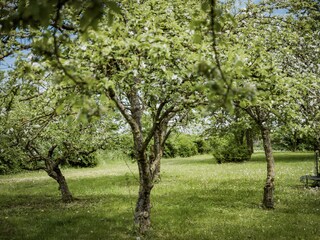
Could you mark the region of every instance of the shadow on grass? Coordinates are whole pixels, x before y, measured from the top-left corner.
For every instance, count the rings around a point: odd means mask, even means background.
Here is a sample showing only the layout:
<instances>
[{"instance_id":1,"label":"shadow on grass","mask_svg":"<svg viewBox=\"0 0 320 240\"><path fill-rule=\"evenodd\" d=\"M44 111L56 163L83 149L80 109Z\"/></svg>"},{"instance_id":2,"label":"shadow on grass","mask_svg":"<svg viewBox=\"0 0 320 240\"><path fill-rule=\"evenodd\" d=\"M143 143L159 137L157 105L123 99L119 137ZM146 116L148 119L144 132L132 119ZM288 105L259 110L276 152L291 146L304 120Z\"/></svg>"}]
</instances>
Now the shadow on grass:
<instances>
[{"instance_id":1,"label":"shadow on grass","mask_svg":"<svg viewBox=\"0 0 320 240\"><path fill-rule=\"evenodd\" d=\"M283 163L297 162L304 161L309 162L313 162L314 160L314 153L312 152L274 152L274 157L276 162L285 162ZM171 164L176 165L188 165L186 164L192 165L197 164L202 165L211 164L209 165L216 164L217 164L216 160L208 155L204 155L206 156L198 156L187 158L164 159L163 160L164 163L171 165ZM265 162L265 157L264 152L258 152L253 154L251 158L248 162ZM246 162L241 162L237 164L241 164Z\"/></svg>"},{"instance_id":2,"label":"shadow on grass","mask_svg":"<svg viewBox=\"0 0 320 240\"><path fill-rule=\"evenodd\" d=\"M296 235L289 233L296 229L300 230L304 228L313 231L299 221L298 215L312 215L319 202L318 198L299 197L300 190L291 189L289 195L276 192L276 198L281 199L281 203L277 206L275 211L265 211L260 208L260 203L262 198L263 184L260 180L246 179L234 179L225 181L221 180L208 185L191 182L178 182L164 181L156 186L152 194L152 213L153 229L147 238L152 239L275 239L282 235L284 240L292 238L311 239L308 235ZM46 195L48 189L38 192L15 194L0 194L0 212L3 213L0 223L0 235L4 239L133 239L133 208L137 196L137 192L128 193L128 187L137 188L137 182L133 176L108 176L70 181L70 189L75 191L79 199L70 204L62 204L57 195ZM289 232L286 236L284 230Z\"/></svg>"},{"instance_id":3,"label":"shadow on grass","mask_svg":"<svg viewBox=\"0 0 320 240\"><path fill-rule=\"evenodd\" d=\"M233 181L223 181L220 185L203 189L190 189L182 192L178 191L163 193L153 197L156 198L154 213L155 225L156 229L167 229L161 233L154 233L153 238L156 239L264 239L304 239L308 238L313 239L318 239L313 237L320 233L320 225L317 221L316 213L315 209L319 209L319 197L315 196L301 198L299 191L293 192L289 195L275 191L275 210L269 211L262 208L261 203L263 192L263 185L258 181L240 181L236 183ZM314 223L313 228L308 223ZM308 222L302 222L304 218ZM164 233L167 231L171 233Z\"/></svg>"},{"instance_id":4,"label":"shadow on grass","mask_svg":"<svg viewBox=\"0 0 320 240\"><path fill-rule=\"evenodd\" d=\"M202 159L203 158L194 158L190 157L192 158L184 158L166 159L161 160L166 163L164 164L171 165L188 165L188 164L192 165L196 164L203 165L210 164L210 165L214 164L218 164L217 163L213 157L211 158L206 157Z\"/></svg>"},{"instance_id":5,"label":"shadow on grass","mask_svg":"<svg viewBox=\"0 0 320 240\"><path fill-rule=\"evenodd\" d=\"M208 208L232 211L236 209L246 210L255 209L262 209L262 203L264 183L259 180L252 180L235 182L230 180L226 181L223 181L218 185L214 187L207 187L204 189L195 189L193 188L189 190L161 193L154 194L157 201L154 205L171 206L177 206L176 211L180 211L180 208L188 209L193 212L192 215L202 215L207 213ZM274 194L276 211L277 207L292 208L296 215L301 213L314 214L314 209L319 208L319 201L320 191L305 189L301 186L296 185L294 186L287 186L290 192L290 194L278 191L277 186ZM280 204L276 201L279 200Z\"/></svg>"},{"instance_id":6,"label":"shadow on grass","mask_svg":"<svg viewBox=\"0 0 320 240\"><path fill-rule=\"evenodd\" d=\"M14 200L10 199L6 196L0 194L0 198L4 200L0 205L1 218L0 219L0 239L125 239L133 234L133 213L130 204L133 200L126 196L110 194L106 195L79 196L75 201L69 204L65 204L53 197L48 197L39 194L35 195L16 195Z\"/></svg>"}]
</instances>

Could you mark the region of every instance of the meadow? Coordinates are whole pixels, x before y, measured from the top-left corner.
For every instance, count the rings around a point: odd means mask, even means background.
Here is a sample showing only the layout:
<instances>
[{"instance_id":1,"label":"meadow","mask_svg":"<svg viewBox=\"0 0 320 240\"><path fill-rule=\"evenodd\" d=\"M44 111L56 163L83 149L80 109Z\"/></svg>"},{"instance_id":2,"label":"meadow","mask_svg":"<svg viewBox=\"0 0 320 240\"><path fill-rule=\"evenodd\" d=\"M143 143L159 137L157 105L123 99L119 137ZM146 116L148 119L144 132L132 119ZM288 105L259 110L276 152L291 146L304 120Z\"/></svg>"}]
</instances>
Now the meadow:
<instances>
[{"instance_id":1,"label":"meadow","mask_svg":"<svg viewBox=\"0 0 320 240\"><path fill-rule=\"evenodd\" d=\"M187 158L163 159L161 169L161 181L155 185L152 194L152 230L143 239L258 239L320 239L320 190L313 188L306 188L299 180L300 176L311 173L313 166L313 153L297 153L279 152L275 154L276 166L276 184L275 197L276 205L274 210L265 210L261 208L261 203L266 172L266 165L263 153L255 153L251 161L243 163L216 164L211 155L204 155ZM63 169L71 191L77 199L71 204L61 203L57 184L43 172L22 173L13 175L0 176L0 239L138 239L134 231L133 214L138 188L137 165L128 159L101 154L101 162L98 167L86 169Z\"/></svg>"}]
</instances>

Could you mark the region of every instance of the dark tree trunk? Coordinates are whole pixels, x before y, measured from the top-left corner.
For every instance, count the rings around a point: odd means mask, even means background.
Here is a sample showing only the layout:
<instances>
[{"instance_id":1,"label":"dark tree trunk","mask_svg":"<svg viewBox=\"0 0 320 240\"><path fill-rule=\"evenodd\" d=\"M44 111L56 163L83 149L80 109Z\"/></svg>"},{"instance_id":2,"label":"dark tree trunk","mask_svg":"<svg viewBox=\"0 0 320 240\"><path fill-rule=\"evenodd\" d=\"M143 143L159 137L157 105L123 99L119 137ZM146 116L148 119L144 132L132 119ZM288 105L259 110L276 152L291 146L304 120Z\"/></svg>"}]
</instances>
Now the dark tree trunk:
<instances>
[{"instance_id":1,"label":"dark tree trunk","mask_svg":"<svg viewBox=\"0 0 320 240\"><path fill-rule=\"evenodd\" d=\"M74 200L64 176L63 175L59 167L57 167L53 170L56 172L57 176L57 181L59 185L59 189L61 193L62 199L63 202L68 203L73 201Z\"/></svg>"},{"instance_id":2,"label":"dark tree trunk","mask_svg":"<svg viewBox=\"0 0 320 240\"><path fill-rule=\"evenodd\" d=\"M291 146L290 147L292 152L296 152L297 151L298 143L297 131L295 131L291 139L290 138L290 142Z\"/></svg>"},{"instance_id":3,"label":"dark tree trunk","mask_svg":"<svg viewBox=\"0 0 320 240\"><path fill-rule=\"evenodd\" d=\"M49 168L47 167L46 171L50 177L51 177L58 182L59 186L59 189L61 193L62 201L66 203L69 203L73 201L74 200L72 195L70 191L67 183L65 178L62 173L59 167L59 166L50 167L54 165L52 163Z\"/></svg>"},{"instance_id":4,"label":"dark tree trunk","mask_svg":"<svg viewBox=\"0 0 320 240\"><path fill-rule=\"evenodd\" d=\"M254 153L253 142L253 138L252 129L247 129L246 132L246 141L247 147L251 155L252 154Z\"/></svg>"},{"instance_id":5,"label":"dark tree trunk","mask_svg":"<svg viewBox=\"0 0 320 240\"><path fill-rule=\"evenodd\" d=\"M239 145L243 145L244 139L244 131L241 130L241 131L234 133L236 143Z\"/></svg>"},{"instance_id":6,"label":"dark tree trunk","mask_svg":"<svg viewBox=\"0 0 320 240\"><path fill-rule=\"evenodd\" d=\"M147 161L146 156L141 157L138 159L138 163L140 179L139 186L139 192L138 199L136 205L134 217L134 220L140 234L144 234L149 230L151 223L150 214L151 216L151 208L150 197L151 191L153 187L152 178L150 171L149 165Z\"/></svg>"},{"instance_id":7,"label":"dark tree trunk","mask_svg":"<svg viewBox=\"0 0 320 240\"><path fill-rule=\"evenodd\" d=\"M267 208L268 209L273 209L274 207L274 200L273 196L274 190L275 167L274 158L273 156L269 129L262 127L261 126L261 131L263 142L264 150L266 158L267 166L267 176L266 183L264 189L263 202L263 206Z\"/></svg>"},{"instance_id":8,"label":"dark tree trunk","mask_svg":"<svg viewBox=\"0 0 320 240\"><path fill-rule=\"evenodd\" d=\"M166 130L168 122L173 118L178 110L174 106L164 109L168 101L161 102L153 116L153 125L151 129L146 132L146 136L143 136L142 116L145 106L139 94L139 90L137 87L141 80L137 78L134 80L136 84L132 85L130 89L126 94L130 107L125 106L112 88L107 89L108 96L114 101L117 107L130 126L133 135L135 154L137 161L139 172L139 192L134 215L134 220L140 234L145 234L151 226L151 219L150 221L151 209L150 197L153 184L155 179L160 177L160 161L163 154L164 145L165 141L169 135ZM154 142L153 146L150 150L150 143L153 138ZM150 154L148 155L148 149Z\"/></svg>"}]
</instances>

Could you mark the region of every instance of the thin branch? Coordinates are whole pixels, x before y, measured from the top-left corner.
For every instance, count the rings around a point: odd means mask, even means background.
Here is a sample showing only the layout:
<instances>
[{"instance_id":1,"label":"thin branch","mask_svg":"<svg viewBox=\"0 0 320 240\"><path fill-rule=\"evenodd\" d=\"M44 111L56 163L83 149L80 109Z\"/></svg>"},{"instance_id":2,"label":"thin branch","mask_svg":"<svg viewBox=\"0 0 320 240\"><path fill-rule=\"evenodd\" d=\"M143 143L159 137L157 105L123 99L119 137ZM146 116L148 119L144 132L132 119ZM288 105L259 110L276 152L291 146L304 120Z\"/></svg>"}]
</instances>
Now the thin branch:
<instances>
[{"instance_id":1,"label":"thin branch","mask_svg":"<svg viewBox=\"0 0 320 240\"><path fill-rule=\"evenodd\" d=\"M165 106L168 102L169 101L165 100L159 106L157 110L157 112L155 116L153 121L153 125L146 138L143 144L143 149L145 150L153 137L156 130L159 125L160 125L163 118L160 117L161 113L161 112Z\"/></svg>"},{"instance_id":2,"label":"thin branch","mask_svg":"<svg viewBox=\"0 0 320 240\"><path fill-rule=\"evenodd\" d=\"M121 101L120 101L113 88L109 87L108 89L105 89L105 92L106 96L110 98L116 105L119 110L123 116L127 121L131 127L134 131L140 131L139 128L139 127L133 118L126 110L126 108Z\"/></svg>"}]
</instances>

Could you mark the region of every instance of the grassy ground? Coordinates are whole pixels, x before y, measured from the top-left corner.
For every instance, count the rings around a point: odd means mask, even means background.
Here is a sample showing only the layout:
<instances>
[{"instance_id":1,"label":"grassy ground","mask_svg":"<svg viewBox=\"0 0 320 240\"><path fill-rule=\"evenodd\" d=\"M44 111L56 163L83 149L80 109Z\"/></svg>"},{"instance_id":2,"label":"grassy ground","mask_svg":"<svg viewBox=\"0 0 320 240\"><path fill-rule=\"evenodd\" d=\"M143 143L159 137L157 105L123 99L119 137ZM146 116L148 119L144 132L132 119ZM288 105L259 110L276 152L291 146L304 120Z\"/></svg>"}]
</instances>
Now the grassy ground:
<instances>
[{"instance_id":1,"label":"grassy ground","mask_svg":"<svg viewBox=\"0 0 320 240\"><path fill-rule=\"evenodd\" d=\"M310 172L313 167L313 155L309 153L276 153L276 209L271 211L262 210L260 205L265 177L266 167L262 153L258 153L253 156L252 161L240 164L215 164L211 156L200 156L182 159L164 159L162 167L162 181L154 187L152 194L152 229L146 239L316 239L320 239L320 190L312 189L305 189L299 181L300 176ZM65 169L64 173L69 183L71 191L79 199L71 204L60 203L56 183L41 172L20 174L8 176L0 176L0 239L136 239L133 229L133 211L138 189L136 164L129 162L111 160L94 169Z\"/></svg>"}]
</instances>

